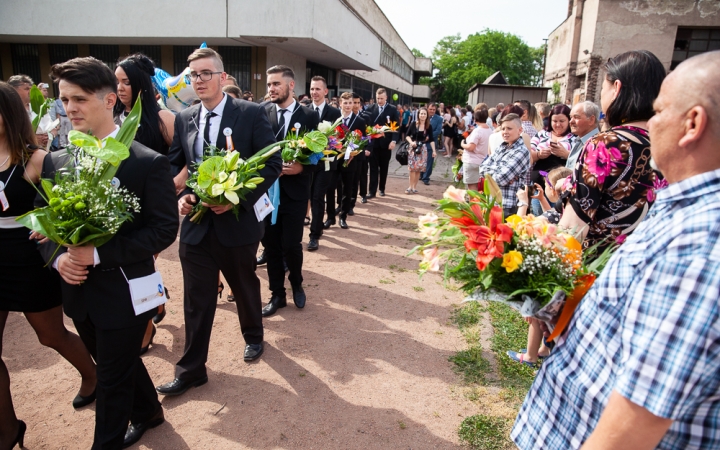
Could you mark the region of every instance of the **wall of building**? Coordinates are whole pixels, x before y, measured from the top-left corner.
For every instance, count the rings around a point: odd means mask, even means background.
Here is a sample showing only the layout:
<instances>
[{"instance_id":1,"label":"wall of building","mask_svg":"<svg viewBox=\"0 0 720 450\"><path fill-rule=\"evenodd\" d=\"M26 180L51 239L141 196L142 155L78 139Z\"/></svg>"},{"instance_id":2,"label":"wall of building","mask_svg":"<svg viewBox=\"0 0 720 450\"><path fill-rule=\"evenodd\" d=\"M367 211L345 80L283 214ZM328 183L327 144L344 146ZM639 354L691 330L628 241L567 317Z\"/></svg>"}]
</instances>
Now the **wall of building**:
<instances>
[{"instance_id":1,"label":"wall of building","mask_svg":"<svg viewBox=\"0 0 720 450\"><path fill-rule=\"evenodd\" d=\"M295 73L295 92L298 96L305 93L306 79L306 66L307 62L305 58L281 50L273 47L268 47L266 53L266 69L275 65L286 65L292 68ZM266 89L259 92L255 92L259 99L261 97L266 93ZM264 70L263 71L263 79L265 77Z\"/></svg>"}]
</instances>

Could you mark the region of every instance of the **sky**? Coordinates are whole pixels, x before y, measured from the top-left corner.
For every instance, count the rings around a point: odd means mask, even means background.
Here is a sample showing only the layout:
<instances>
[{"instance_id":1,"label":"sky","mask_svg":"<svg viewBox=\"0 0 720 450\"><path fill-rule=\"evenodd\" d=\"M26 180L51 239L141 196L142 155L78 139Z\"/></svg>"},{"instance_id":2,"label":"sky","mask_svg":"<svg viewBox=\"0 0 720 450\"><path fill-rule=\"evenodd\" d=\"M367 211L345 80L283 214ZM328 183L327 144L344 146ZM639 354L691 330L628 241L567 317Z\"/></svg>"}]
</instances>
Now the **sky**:
<instances>
[{"instance_id":1,"label":"sky","mask_svg":"<svg viewBox=\"0 0 720 450\"><path fill-rule=\"evenodd\" d=\"M460 33L462 38L486 28L515 34L532 47L539 47L550 33L567 18L568 0L454 0L375 0L401 37L409 47L418 49L429 57L437 42L444 37Z\"/></svg>"}]
</instances>

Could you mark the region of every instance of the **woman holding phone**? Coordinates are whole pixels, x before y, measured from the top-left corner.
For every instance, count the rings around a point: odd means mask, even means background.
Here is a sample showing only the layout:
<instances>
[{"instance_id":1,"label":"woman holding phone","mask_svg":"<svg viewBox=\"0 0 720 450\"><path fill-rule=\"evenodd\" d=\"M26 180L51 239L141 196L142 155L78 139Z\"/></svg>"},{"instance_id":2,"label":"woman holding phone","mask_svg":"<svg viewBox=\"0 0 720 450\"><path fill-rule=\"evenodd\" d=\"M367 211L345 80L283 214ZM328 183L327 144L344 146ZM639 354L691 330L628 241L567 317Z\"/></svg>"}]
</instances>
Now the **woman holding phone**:
<instances>
[{"instance_id":1,"label":"woman holding phone","mask_svg":"<svg viewBox=\"0 0 720 450\"><path fill-rule=\"evenodd\" d=\"M531 156L533 167L529 174L530 179L528 184L539 184L544 190L545 186L544 176L539 172L550 172L553 168L564 166L573 144L575 137L570 131L570 108L565 104L555 106L550 113L548 126L531 139ZM542 210L538 199L532 199L532 212L536 215L542 215Z\"/></svg>"}]
</instances>

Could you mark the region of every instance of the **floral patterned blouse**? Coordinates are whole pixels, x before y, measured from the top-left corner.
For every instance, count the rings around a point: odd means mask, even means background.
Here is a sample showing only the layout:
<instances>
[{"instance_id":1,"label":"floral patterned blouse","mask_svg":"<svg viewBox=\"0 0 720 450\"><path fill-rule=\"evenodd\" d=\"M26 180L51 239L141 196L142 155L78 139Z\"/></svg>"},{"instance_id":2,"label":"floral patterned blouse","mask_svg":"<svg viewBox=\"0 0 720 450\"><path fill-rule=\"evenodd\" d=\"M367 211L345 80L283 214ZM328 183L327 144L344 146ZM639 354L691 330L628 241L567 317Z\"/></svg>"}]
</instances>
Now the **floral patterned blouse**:
<instances>
[{"instance_id":1,"label":"floral patterned blouse","mask_svg":"<svg viewBox=\"0 0 720 450\"><path fill-rule=\"evenodd\" d=\"M569 203L580 218L589 225L588 233L583 243L585 249L608 238L599 248L598 254L608 245L615 241L622 242L625 238L645 216L655 197L655 190L665 187L667 183L650 167L650 142L648 132L641 128L626 126L618 126L604 133L600 133L589 140L579 157L575 168Z\"/></svg>"}]
</instances>

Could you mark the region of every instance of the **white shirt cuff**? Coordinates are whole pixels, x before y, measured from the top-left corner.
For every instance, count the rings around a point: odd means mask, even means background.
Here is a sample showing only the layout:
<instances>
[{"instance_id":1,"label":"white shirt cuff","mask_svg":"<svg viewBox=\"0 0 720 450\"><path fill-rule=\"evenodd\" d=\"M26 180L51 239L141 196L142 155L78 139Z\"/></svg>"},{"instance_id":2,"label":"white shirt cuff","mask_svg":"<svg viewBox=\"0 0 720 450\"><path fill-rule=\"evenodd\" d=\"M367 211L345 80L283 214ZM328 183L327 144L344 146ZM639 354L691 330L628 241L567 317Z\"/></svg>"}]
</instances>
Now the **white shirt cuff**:
<instances>
[{"instance_id":1,"label":"white shirt cuff","mask_svg":"<svg viewBox=\"0 0 720 450\"><path fill-rule=\"evenodd\" d=\"M98 248L94 248L94 260L93 267L94 267L100 264L100 258L97 249Z\"/></svg>"}]
</instances>

